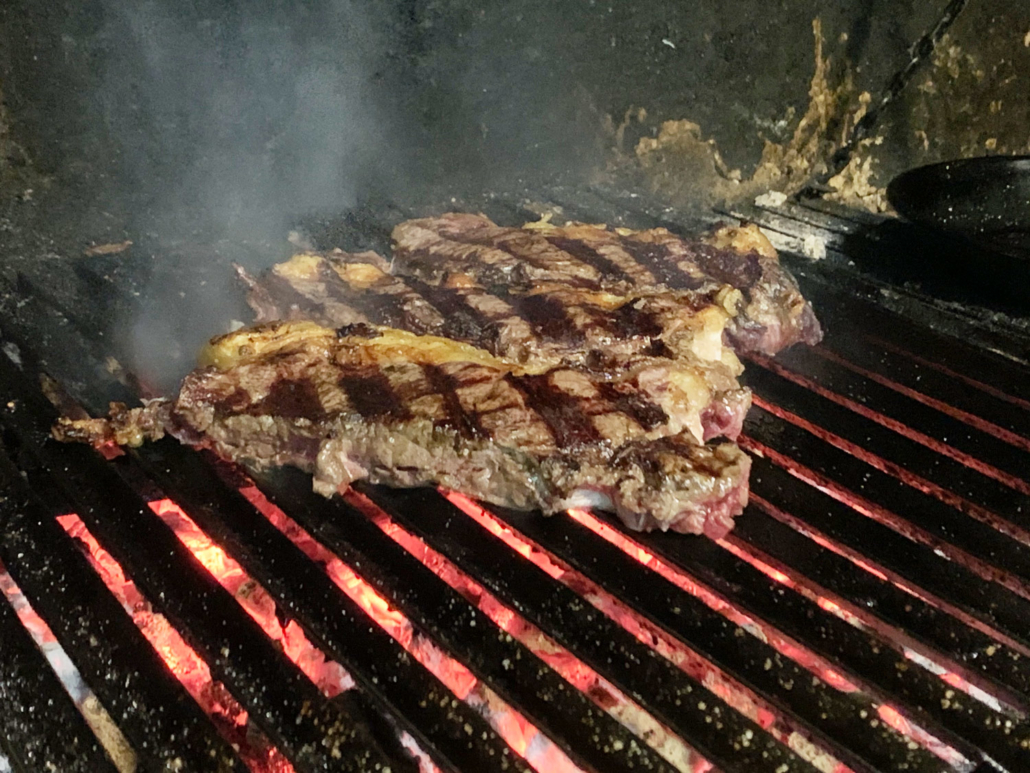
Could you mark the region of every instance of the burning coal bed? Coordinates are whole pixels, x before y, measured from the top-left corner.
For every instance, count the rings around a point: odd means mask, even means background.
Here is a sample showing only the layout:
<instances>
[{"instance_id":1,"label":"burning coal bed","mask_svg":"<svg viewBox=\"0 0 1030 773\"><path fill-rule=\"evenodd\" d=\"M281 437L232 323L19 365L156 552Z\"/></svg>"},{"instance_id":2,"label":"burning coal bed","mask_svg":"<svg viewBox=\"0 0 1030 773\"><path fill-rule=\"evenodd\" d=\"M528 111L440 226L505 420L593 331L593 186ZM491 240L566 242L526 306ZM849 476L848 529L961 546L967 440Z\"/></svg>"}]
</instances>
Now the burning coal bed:
<instances>
[{"instance_id":1,"label":"burning coal bed","mask_svg":"<svg viewBox=\"0 0 1030 773\"><path fill-rule=\"evenodd\" d=\"M461 664L424 636L376 590L269 501L253 486L240 492L313 561L319 564L335 584L460 699L480 713L517 754L542 773L573 773L580 770L550 739ZM75 513L57 519L68 535L76 540L105 584L183 686L254 773L283 773L294 770L290 763L251 720L245 710L163 615L157 612ZM712 766L598 674L499 601L442 556L392 522L387 515L356 493L349 497L387 534L480 608L494 622L537 654L569 681L652 746L679 770L706 773ZM273 598L209 537L170 498L150 501L150 508L328 699L356 686L348 672L310 642L296 621L281 622ZM1 572L0 586L39 646L43 649L61 680L121 771L135 771L136 762L130 746L87 687L45 622L33 610L8 573ZM401 742L417 761L421 772L434 773L438 768L407 732L398 733Z\"/></svg>"},{"instance_id":2,"label":"burning coal bed","mask_svg":"<svg viewBox=\"0 0 1030 773\"><path fill-rule=\"evenodd\" d=\"M581 769L533 723L425 635L368 582L271 502L253 485L244 485L239 492L373 620L461 700L480 714L516 754L542 773L570 773ZM446 557L400 525L361 493L351 490L343 498L504 631L553 668L558 674L680 771L705 773L714 767L632 699L488 591ZM461 494L442 492L473 524L495 536L692 677L824 773L851 771L781 712L575 570ZM157 653L252 772L293 771L292 765L164 616L160 615L75 513L57 519ZM350 674L309 640L297 622L279 614L272 596L217 544L171 499L151 500L150 509L328 699L356 687ZM849 694L862 689L812 652L752 618L587 511L573 510L567 515L637 561L759 638L836 690ZM88 689L42 619L36 615L9 575L2 573L0 586L121 772L134 770L137 762L127 741ZM973 767L960 753L904 717L898 709L886 703L875 708L880 719L960 772ZM718 543L784 585L812 596L821 608L857 626L864 624L834 600L805 587L750 552L731 537ZM398 737L424 773L439 770L410 734L398 728ZM957 676L926 661L946 682L982 700L994 700Z\"/></svg>"}]
</instances>

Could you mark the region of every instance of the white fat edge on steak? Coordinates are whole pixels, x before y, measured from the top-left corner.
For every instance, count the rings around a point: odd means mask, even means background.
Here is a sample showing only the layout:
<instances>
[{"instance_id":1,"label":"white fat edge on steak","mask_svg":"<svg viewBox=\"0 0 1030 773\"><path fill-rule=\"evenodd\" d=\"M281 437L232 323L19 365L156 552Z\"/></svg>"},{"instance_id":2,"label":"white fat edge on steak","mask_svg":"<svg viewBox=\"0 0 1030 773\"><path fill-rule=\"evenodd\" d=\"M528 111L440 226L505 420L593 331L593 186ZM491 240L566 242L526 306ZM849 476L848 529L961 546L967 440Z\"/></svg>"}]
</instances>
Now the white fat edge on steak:
<instances>
[{"instance_id":1,"label":"white fat edge on steak","mask_svg":"<svg viewBox=\"0 0 1030 773\"><path fill-rule=\"evenodd\" d=\"M404 362L433 365L451 362L470 362L517 375L536 375L546 371L529 363L520 363L497 357L482 349L450 339L431 335L420 335L394 328L368 326L375 336L341 336L337 331L309 321L300 320L264 324L231 332L215 338L201 350L198 360L202 367L211 366L224 370L299 346L317 346L321 341L328 357L331 348L343 339L359 346L357 350L365 353L368 364L382 365Z\"/></svg>"}]
</instances>

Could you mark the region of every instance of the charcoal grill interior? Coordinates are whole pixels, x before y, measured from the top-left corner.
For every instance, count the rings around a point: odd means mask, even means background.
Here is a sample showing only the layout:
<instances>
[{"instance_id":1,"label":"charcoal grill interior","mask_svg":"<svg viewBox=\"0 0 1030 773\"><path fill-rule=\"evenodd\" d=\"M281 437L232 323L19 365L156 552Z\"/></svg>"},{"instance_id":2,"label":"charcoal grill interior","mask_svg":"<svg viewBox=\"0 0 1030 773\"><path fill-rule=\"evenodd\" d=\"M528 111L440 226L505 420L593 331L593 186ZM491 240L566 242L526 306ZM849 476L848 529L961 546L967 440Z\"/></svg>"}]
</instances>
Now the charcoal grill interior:
<instances>
[{"instance_id":1,"label":"charcoal grill interior","mask_svg":"<svg viewBox=\"0 0 1030 773\"><path fill-rule=\"evenodd\" d=\"M754 458L751 505L725 540L628 532L606 515L578 512L550 518L479 506L443 492L359 486L343 498L321 499L299 471L249 474L166 439L109 461L89 448L56 444L47 434L56 412L39 387L40 372L58 373L66 402L100 413L109 399L134 400L140 387L106 359L118 348L93 310L63 305L31 276L19 276L1 333L0 563L25 598L0 604L0 753L12 770L145 770L742 771L1030 771L1030 398L1025 339L989 308L956 305L874 277L851 248L879 226L862 215L815 204L711 213L709 221L743 216L764 226L825 323L825 343L746 363L745 381L756 395L741 444ZM545 200L573 219L690 231L705 224L609 191L555 188L532 199L495 198L475 203L499 222L517 224ZM131 750L129 762L106 747L17 617L27 603L68 657ZM311 227L316 240L349 248L384 247L391 225L410 213L384 204ZM211 671L207 692L198 702L148 638L159 613ZM173 529L169 499L249 578L232 593ZM291 648L269 637L267 620L306 636L307 648L350 676L331 691ZM128 305L138 301L114 260L80 265L78 280ZM96 566L116 561L137 595L128 610ZM244 607L258 585L274 608L261 623ZM794 254L812 237L827 245L827 257L816 262Z\"/></svg>"}]
</instances>

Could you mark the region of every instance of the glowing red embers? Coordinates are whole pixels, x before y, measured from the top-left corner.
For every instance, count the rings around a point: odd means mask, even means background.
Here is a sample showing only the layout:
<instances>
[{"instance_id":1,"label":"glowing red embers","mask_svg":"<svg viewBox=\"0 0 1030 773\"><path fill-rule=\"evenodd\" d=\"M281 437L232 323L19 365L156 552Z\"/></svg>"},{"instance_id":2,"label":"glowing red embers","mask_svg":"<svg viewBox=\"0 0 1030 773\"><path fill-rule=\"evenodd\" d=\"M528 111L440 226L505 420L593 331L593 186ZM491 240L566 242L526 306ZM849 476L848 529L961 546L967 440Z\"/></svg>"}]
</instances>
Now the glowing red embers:
<instances>
[{"instance_id":1,"label":"glowing red embers","mask_svg":"<svg viewBox=\"0 0 1030 773\"><path fill-rule=\"evenodd\" d=\"M978 504L906 468L875 453L852 441L777 405L767 401L758 395L753 395L753 405L813 435L823 441L913 488L932 497L972 518L983 523L1017 541L1030 545L1030 531ZM742 437L739 442L743 448L748 446Z\"/></svg>"},{"instance_id":2,"label":"glowing red embers","mask_svg":"<svg viewBox=\"0 0 1030 773\"><path fill-rule=\"evenodd\" d=\"M741 613L723 601L719 607L708 604L745 629L762 631L762 638L778 651L817 675L830 686L842 692L856 692L860 688L833 668L819 656L785 637L776 631ZM689 592L697 584L678 569L670 566L648 552L633 540L585 511L570 510L569 515L679 587ZM967 762L960 752L905 719L897 709L887 704L881 704L875 707L881 719L905 737L913 740L950 764L958 766ZM750 563L772 579L800 592L801 588L788 575L740 548L732 539L732 534L729 539L719 540L717 544ZM820 608L860 628L861 621L833 600L822 595L811 594ZM707 604L710 592L695 594Z\"/></svg>"},{"instance_id":3,"label":"glowing red embers","mask_svg":"<svg viewBox=\"0 0 1030 773\"><path fill-rule=\"evenodd\" d=\"M407 651L434 675L459 699L464 701L484 716L501 738L533 767L542 773L581 773L581 769L572 762L565 753L524 716L509 705L465 666L448 655L430 639L417 631L405 615L391 606L381 594L269 500L255 487L243 487L240 492L277 528L311 559L321 565L336 585L353 600Z\"/></svg>"},{"instance_id":4,"label":"glowing red embers","mask_svg":"<svg viewBox=\"0 0 1030 773\"><path fill-rule=\"evenodd\" d=\"M344 497L362 512L386 534L484 613L499 627L526 647L603 710L607 712L679 769L702 773L711 769L711 765L666 727L585 663L515 611L504 604L481 584L469 576L446 557L398 524L385 512L361 494L349 490Z\"/></svg>"},{"instance_id":5,"label":"glowing red embers","mask_svg":"<svg viewBox=\"0 0 1030 773\"><path fill-rule=\"evenodd\" d=\"M156 612L110 554L102 548L77 515L69 514L56 518L66 532L86 546L90 562L105 584L130 615L141 632L162 658L179 681L213 722L219 731L238 751L242 759L254 773L292 773L293 766L249 720L247 712L220 682L213 680L209 667L161 614Z\"/></svg>"},{"instance_id":6,"label":"glowing red embers","mask_svg":"<svg viewBox=\"0 0 1030 773\"><path fill-rule=\"evenodd\" d=\"M341 665L326 658L325 653L310 643L300 626L293 619L283 625L277 616L275 602L267 592L244 572L241 566L216 544L170 499L151 501L148 506L173 530L177 537L203 565L222 587L232 595L251 618L255 620L269 637L280 643L284 652L327 697L331 698L354 686L354 682Z\"/></svg>"},{"instance_id":7,"label":"glowing red embers","mask_svg":"<svg viewBox=\"0 0 1030 773\"><path fill-rule=\"evenodd\" d=\"M777 739L792 748L814 748L809 740L768 704L751 691L725 674L717 667L588 579L515 532L471 499L453 492L442 491L449 500L483 527L500 538L546 572L565 584L647 646L653 649L722 699L730 706L759 725ZM657 558L640 546L632 544L636 560L655 562ZM727 609L732 609L712 593L706 593L709 599ZM823 760L832 759L821 749L818 753ZM584 517L592 519L591 514L583 512ZM691 585L702 592L699 586Z\"/></svg>"},{"instance_id":8,"label":"glowing red embers","mask_svg":"<svg viewBox=\"0 0 1030 773\"><path fill-rule=\"evenodd\" d=\"M765 625L740 611L726 600L702 586L678 569L669 565L617 530L599 520L589 512L580 510L570 510L569 515L575 520L625 552L674 585L699 599L711 608L746 630L761 631L761 637L780 652L817 675L834 688L844 692L858 691L858 687L817 656ZM789 582L787 575L767 565L763 565L760 569L779 582Z\"/></svg>"},{"instance_id":9,"label":"glowing red embers","mask_svg":"<svg viewBox=\"0 0 1030 773\"><path fill-rule=\"evenodd\" d=\"M862 403L830 390L814 380L787 368L772 359L751 354L750 358L763 367L794 383L883 426L938 453L948 457L1024 494L1030 494L1030 483L995 467L953 446L946 441L939 440L907 425Z\"/></svg>"}]
</instances>

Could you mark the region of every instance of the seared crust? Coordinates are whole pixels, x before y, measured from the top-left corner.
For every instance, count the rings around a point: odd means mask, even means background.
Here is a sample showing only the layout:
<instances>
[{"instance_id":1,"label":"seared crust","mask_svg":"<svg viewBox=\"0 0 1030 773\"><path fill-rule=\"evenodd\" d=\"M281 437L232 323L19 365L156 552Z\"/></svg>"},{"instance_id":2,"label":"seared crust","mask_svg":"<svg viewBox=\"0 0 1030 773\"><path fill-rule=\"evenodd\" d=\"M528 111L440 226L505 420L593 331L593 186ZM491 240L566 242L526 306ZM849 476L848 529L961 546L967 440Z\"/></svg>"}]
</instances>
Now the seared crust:
<instances>
[{"instance_id":1,"label":"seared crust","mask_svg":"<svg viewBox=\"0 0 1030 773\"><path fill-rule=\"evenodd\" d=\"M505 286L512 292L532 292L543 283L626 296L666 292L687 293L714 304L730 289L740 291L740 301L727 328L729 339L739 351L755 351L770 355L796 342L816 343L822 338L818 322L796 284L757 229L724 229L705 241L684 239L663 228L635 231L585 224L571 224L561 227L542 222L521 228L504 228L494 224L483 215L453 214L404 222L394 228L394 274L411 274L433 284L447 283L453 276L464 277L482 286Z\"/></svg>"},{"instance_id":2,"label":"seared crust","mask_svg":"<svg viewBox=\"0 0 1030 773\"><path fill-rule=\"evenodd\" d=\"M751 395L735 381L742 369L732 349L771 354L797 341L819 341L818 322L764 236L754 227L720 229L705 241L688 241L662 228L636 231L583 224L534 223L522 228L500 228L483 216L453 214L403 223L394 231L395 255L390 263L375 253L303 252L256 278L239 269L260 325L214 339L201 355L204 366L187 377L177 398L133 409L113 405L110 419L62 420L53 430L58 439L131 446L166 433L253 466L294 465L313 473L315 489L328 496L358 479L399 486L440 485L488 502L549 513L583 505L615 510L629 527L723 536L747 502L749 458L733 444L705 445L710 438L738 436Z\"/></svg>"},{"instance_id":3,"label":"seared crust","mask_svg":"<svg viewBox=\"0 0 1030 773\"><path fill-rule=\"evenodd\" d=\"M635 513L632 522L641 527L703 530L707 503L723 503L731 489L739 502L746 497L746 463L732 456L735 446L706 447L648 394L658 376L652 367L614 383L575 369L555 369L541 374L527 373L484 352L469 354L467 346L386 329L334 331L308 323L278 323L247 329L215 339L206 355L213 364L190 373L175 401L157 401L127 414L120 409L109 420L61 421L54 431L60 439L106 441L119 437L156 437L165 430L187 443L211 448L224 457L257 466L294 465L313 473L317 490L328 495L360 478L401 486L432 484L454 488L489 502L551 513L565 508L585 491L600 492L617 512ZM683 400L669 401L674 411L682 411ZM667 388L677 377L666 374ZM654 486L654 498L643 489Z\"/></svg>"},{"instance_id":4,"label":"seared crust","mask_svg":"<svg viewBox=\"0 0 1030 773\"><path fill-rule=\"evenodd\" d=\"M390 274L374 265L354 262L367 257L335 251L328 253L302 253L254 278L241 268L236 269L249 290L248 299L259 323L280 320L310 320L331 328L360 323L398 328L422 335L435 335L469 343L499 356L544 369L562 364L588 367L595 361L616 362L624 358L645 354L724 361L732 369L740 368L733 355L722 347L722 331L731 317L725 304L736 302L728 290L711 298L692 292L657 291L619 295L607 291L539 283L529 292L515 292L504 286L486 288L468 279L451 276L441 283L423 281L418 276Z\"/></svg>"}]
</instances>

